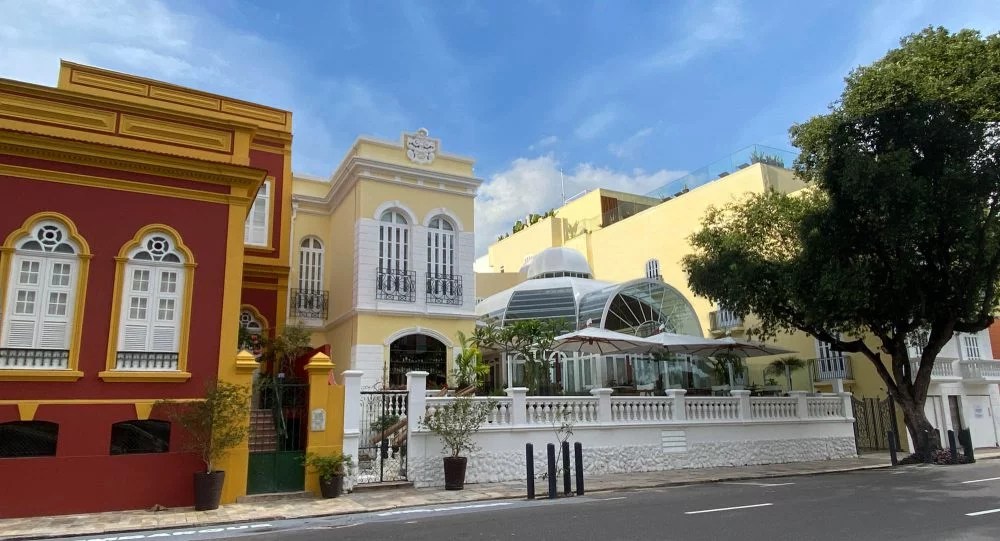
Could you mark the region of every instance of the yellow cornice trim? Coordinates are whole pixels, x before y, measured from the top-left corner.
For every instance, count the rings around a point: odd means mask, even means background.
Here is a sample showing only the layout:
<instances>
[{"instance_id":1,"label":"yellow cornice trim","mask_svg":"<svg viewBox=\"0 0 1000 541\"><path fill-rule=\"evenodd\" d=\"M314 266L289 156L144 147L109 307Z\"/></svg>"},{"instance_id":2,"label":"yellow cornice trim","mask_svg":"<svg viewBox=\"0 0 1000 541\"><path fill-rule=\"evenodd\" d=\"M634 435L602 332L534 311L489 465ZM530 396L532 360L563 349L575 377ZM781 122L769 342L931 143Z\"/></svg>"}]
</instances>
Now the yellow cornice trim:
<instances>
[{"instance_id":1,"label":"yellow cornice trim","mask_svg":"<svg viewBox=\"0 0 1000 541\"><path fill-rule=\"evenodd\" d=\"M49 381L72 382L76 381L84 375L83 371L73 370L31 370L9 369L0 370L0 381ZM71 357L73 351L71 349Z\"/></svg>"},{"instance_id":2,"label":"yellow cornice trim","mask_svg":"<svg viewBox=\"0 0 1000 541\"><path fill-rule=\"evenodd\" d=\"M92 165L116 170L154 174L160 176L213 184L249 186L259 183L266 173L265 170L248 166L145 151L136 149L57 138L47 136L0 130L0 148L3 152L24 157L38 157L59 162Z\"/></svg>"},{"instance_id":3,"label":"yellow cornice trim","mask_svg":"<svg viewBox=\"0 0 1000 541\"><path fill-rule=\"evenodd\" d=\"M54 171L42 170L5 164L0 164L0 175L14 176L31 180L51 182L122 191L220 204L230 205L234 199L239 200L238 196L233 196L229 194L219 194L169 186L146 184L139 182Z\"/></svg>"},{"instance_id":4,"label":"yellow cornice trim","mask_svg":"<svg viewBox=\"0 0 1000 541\"><path fill-rule=\"evenodd\" d=\"M107 370L99 372L98 376L105 382L139 382L143 383L170 382L183 382L188 380L192 375L186 371L133 371Z\"/></svg>"}]
</instances>

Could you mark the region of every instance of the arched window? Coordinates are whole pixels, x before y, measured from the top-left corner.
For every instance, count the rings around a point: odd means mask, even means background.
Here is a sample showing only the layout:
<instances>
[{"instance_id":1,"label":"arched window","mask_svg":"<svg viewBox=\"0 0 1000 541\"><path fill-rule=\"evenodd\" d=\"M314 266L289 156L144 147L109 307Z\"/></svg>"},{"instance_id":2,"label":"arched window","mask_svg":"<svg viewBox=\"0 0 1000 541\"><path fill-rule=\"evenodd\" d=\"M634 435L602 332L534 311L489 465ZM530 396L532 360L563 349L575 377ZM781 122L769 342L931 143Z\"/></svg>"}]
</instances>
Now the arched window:
<instances>
[{"instance_id":1,"label":"arched window","mask_svg":"<svg viewBox=\"0 0 1000 541\"><path fill-rule=\"evenodd\" d=\"M16 241L8 279L0 349L0 369L53 369L68 368L74 319L80 315L74 313L81 263L80 257L81 247L72 239L66 226L58 221L46 219L35 223L29 233Z\"/></svg>"},{"instance_id":2,"label":"arched window","mask_svg":"<svg viewBox=\"0 0 1000 541\"><path fill-rule=\"evenodd\" d=\"M139 245L128 253L123 275L123 289L116 366L117 370L177 370L179 354L182 316L184 309L185 255L178 249L177 240L165 232L157 231L144 236Z\"/></svg>"},{"instance_id":3,"label":"arched window","mask_svg":"<svg viewBox=\"0 0 1000 541\"><path fill-rule=\"evenodd\" d=\"M318 238L312 237L306 237L300 244L299 271L299 289L303 291L316 292L323 290L323 268L324 250L322 242Z\"/></svg>"},{"instance_id":4,"label":"arched window","mask_svg":"<svg viewBox=\"0 0 1000 541\"><path fill-rule=\"evenodd\" d=\"M248 309L243 309L240 313L239 321L240 329L240 340L239 349L248 351L258 357L261 355L263 346L263 335L265 331L265 327L253 312Z\"/></svg>"},{"instance_id":5,"label":"arched window","mask_svg":"<svg viewBox=\"0 0 1000 541\"><path fill-rule=\"evenodd\" d=\"M380 218L379 239L379 248L377 286L377 298L381 299L413 302L415 298L415 279L410 269L409 260L410 231L408 222L403 214L397 210L386 210Z\"/></svg>"},{"instance_id":6,"label":"arched window","mask_svg":"<svg viewBox=\"0 0 1000 541\"><path fill-rule=\"evenodd\" d=\"M429 223L427 235L427 302L437 304L461 304L462 287L461 282L461 276L456 276L455 226L448 219L442 216L435 216Z\"/></svg>"},{"instance_id":7,"label":"arched window","mask_svg":"<svg viewBox=\"0 0 1000 541\"><path fill-rule=\"evenodd\" d=\"M646 278L653 279L661 279L660 267L658 259L651 259L646 262L645 268Z\"/></svg>"}]
</instances>

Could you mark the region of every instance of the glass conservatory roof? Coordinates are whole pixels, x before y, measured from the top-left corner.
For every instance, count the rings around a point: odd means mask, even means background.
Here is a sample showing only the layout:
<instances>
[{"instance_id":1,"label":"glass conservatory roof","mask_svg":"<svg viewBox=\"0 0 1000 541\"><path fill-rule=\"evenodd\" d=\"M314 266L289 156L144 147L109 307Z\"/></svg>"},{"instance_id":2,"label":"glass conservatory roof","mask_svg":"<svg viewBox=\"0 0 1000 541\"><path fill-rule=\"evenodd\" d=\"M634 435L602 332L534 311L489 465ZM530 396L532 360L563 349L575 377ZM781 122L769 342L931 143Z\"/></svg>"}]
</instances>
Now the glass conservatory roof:
<instances>
[{"instance_id":1,"label":"glass conservatory roof","mask_svg":"<svg viewBox=\"0 0 1000 541\"><path fill-rule=\"evenodd\" d=\"M698 336L703 336L700 324L694 310L682 294L672 287L660 281L652 279L640 279L624 283L611 285L585 294L579 302L579 312L578 327L585 327L589 319L592 325L629 334L641 336L649 336L662 331Z\"/></svg>"}]
</instances>

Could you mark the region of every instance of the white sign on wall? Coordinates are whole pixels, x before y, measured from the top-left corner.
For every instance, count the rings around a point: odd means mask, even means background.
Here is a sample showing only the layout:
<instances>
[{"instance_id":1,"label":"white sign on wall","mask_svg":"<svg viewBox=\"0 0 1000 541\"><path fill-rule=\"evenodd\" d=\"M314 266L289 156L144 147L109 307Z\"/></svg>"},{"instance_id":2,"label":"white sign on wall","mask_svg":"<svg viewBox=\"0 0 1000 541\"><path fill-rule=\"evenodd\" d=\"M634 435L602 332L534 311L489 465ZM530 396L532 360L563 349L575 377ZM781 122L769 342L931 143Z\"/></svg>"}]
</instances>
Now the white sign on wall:
<instances>
[{"instance_id":1,"label":"white sign on wall","mask_svg":"<svg viewBox=\"0 0 1000 541\"><path fill-rule=\"evenodd\" d=\"M311 410L310 421L310 430L314 432L325 431L326 427L326 411L321 408Z\"/></svg>"}]
</instances>

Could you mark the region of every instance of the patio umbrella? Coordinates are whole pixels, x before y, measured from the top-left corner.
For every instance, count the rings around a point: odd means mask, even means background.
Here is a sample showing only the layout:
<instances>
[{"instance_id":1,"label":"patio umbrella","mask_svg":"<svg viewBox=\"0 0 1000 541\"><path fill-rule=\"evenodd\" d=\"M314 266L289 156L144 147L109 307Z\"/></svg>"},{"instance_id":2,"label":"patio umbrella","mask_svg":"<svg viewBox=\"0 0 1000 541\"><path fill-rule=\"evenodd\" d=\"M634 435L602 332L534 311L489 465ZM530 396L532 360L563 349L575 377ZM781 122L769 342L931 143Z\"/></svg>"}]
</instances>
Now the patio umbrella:
<instances>
[{"instance_id":1,"label":"patio umbrella","mask_svg":"<svg viewBox=\"0 0 1000 541\"><path fill-rule=\"evenodd\" d=\"M656 352L683 353L687 354L694 353L698 349L718 345L716 340L690 335L662 332L657 334L643 339L643 343L632 350L633 353L651 353Z\"/></svg>"},{"instance_id":2,"label":"patio umbrella","mask_svg":"<svg viewBox=\"0 0 1000 541\"><path fill-rule=\"evenodd\" d=\"M556 337L552 346L553 350L565 352L577 352L583 354L591 354L606 355L632 352L647 341L638 337L597 327L586 327L586 328Z\"/></svg>"},{"instance_id":3,"label":"patio umbrella","mask_svg":"<svg viewBox=\"0 0 1000 541\"><path fill-rule=\"evenodd\" d=\"M710 357L726 355L745 358L751 357L764 356L793 353L793 351L771 345L745 340L741 340L730 337L715 339L710 340L710 344L695 347L688 353Z\"/></svg>"}]
</instances>

